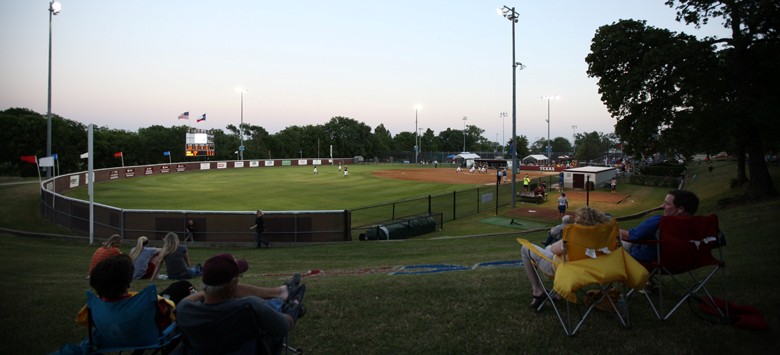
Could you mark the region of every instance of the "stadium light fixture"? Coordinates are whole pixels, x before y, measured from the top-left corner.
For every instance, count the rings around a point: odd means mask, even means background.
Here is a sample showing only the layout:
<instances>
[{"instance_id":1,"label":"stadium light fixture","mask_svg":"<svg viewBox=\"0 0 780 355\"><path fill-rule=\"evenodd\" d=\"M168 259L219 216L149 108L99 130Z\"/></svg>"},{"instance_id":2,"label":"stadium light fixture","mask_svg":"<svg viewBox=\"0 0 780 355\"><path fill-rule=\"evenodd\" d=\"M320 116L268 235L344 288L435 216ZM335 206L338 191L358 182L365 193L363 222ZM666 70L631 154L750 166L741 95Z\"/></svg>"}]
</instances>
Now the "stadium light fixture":
<instances>
[{"instance_id":1,"label":"stadium light fixture","mask_svg":"<svg viewBox=\"0 0 780 355\"><path fill-rule=\"evenodd\" d=\"M51 157L52 145L52 126L51 103L51 91L52 53L52 18L60 13L62 9L62 5L57 1L51 0L49 8L49 32L48 55L48 84L47 107L47 134L46 151L47 157ZM52 174L52 167L46 167L46 174L47 178L51 178Z\"/></svg>"},{"instance_id":2,"label":"stadium light fixture","mask_svg":"<svg viewBox=\"0 0 780 355\"><path fill-rule=\"evenodd\" d=\"M561 98L557 95L547 95L549 96L544 96L540 98L543 100L547 100L547 120L546 120L548 128L547 141L547 152L548 162L552 162L551 150L550 131L550 101L553 100L558 100Z\"/></svg>"},{"instance_id":3,"label":"stadium light fixture","mask_svg":"<svg viewBox=\"0 0 780 355\"><path fill-rule=\"evenodd\" d=\"M510 8L504 5L502 8L497 9L497 13L504 17L512 23L511 32L512 30L512 103L512 144L510 149L512 158L512 208L516 207L516 178L518 166L517 153L517 118L516 95L516 73L519 66L521 70L525 67L521 63L517 62L515 56L515 25L518 21L519 16L514 7Z\"/></svg>"},{"instance_id":4,"label":"stadium light fixture","mask_svg":"<svg viewBox=\"0 0 780 355\"><path fill-rule=\"evenodd\" d=\"M244 88L237 88L236 91L240 93L241 106L240 107L240 124L238 128L238 131L240 139L239 154L238 159L244 161L244 143L243 120L243 94L248 91Z\"/></svg>"}]
</instances>

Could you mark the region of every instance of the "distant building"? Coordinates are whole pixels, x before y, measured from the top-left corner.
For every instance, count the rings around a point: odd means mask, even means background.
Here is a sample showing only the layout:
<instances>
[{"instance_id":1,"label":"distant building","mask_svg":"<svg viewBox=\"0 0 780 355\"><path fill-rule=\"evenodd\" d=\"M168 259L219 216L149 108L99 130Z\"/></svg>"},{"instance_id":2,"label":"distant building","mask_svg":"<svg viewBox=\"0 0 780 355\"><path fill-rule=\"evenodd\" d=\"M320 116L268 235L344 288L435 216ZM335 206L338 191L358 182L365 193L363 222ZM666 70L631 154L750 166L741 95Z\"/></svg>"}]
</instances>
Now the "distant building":
<instances>
[{"instance_id":1,"label":"distant building","mask_svg":"<svg viewBox=\"0 0 780 355\"><path fill-rule=\"evenodd\" d=\"M613 167L608 167L588 166L584 167L572 168L563 170L564 176L564 188L569 189L584 189L587 180L591 182L591 190L603 186L611 181L612 178L616 176L617 170Z\"/></svg>"}]
</instances>

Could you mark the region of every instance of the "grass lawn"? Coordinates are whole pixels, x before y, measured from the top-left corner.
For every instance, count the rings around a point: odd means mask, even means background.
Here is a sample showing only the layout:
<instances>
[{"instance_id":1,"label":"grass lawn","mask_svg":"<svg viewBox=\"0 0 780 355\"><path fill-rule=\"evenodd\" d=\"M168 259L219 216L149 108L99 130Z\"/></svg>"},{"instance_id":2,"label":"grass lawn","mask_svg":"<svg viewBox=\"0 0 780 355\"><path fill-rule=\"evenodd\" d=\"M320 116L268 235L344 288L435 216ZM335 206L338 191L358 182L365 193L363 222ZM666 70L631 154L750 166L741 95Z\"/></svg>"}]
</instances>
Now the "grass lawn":
<instances>
[{"instance_id":1,"label":"grass lawn","mask_svg":"<svg viewBox=\"0 0 780 355\"><path fill-rule=\"evenodd\" d=\"M353 165L349 167L350 176L345 179L334 166L321 166L318 174L313 176L311 166L292 166L284 167L211 170L172 174L163 174L152 176L103 182L95 185L95 202L123 208L137 209L206 210L241 211L255 210L259 207L265 210L308 210L351 209L411 198L435 195L470 189L479 186L466 184L458 185L379 178L372 175L375 170L411 168L407 165ZM84 200L88 199L86 186L66 192L66 195ZM440 169L442 174L453 172L449 169Z\"/></svg>"},{"instance_id":2,"label":"grass lawn","mask_svg":"<svg viewBox=\"0 0 780 355\"><path fill-rule=\"evenodd\" d=\"M780 226L780 199L724 207L717 202L740 192L728 188L728 179L734 175L734 163L718 163L711 177L702 166L692 166L692 173L699 174L689 187L703 198L700 213L718 213L729 243L726 249L730 299L761 309L771 328L764 332L744 330L727 325L711 324L696 317L686 306L666 322L656 321L642 299L631 299L631 329L621 329L607 313L592 314L577 337L566 338L549 307L537 314L527 307L532 295L522 268L470 268L477 263L520 259L516 230L478 222L495 214L491 212L446 223L443 231L405 241L336 243L256 250L231 248L190 248L191 259L200 262L223 250L248 259L251 267L241 282L270 286L280 285L288 273L318 269L324 272L306 279L308 315L297 324L293 343L314 354L387 354L412 353L459 354L506 353L574 353L581 354L624 353L768 353L777 349L780 321L780 299L774 294L780 283L780 261L776 255L780 241L775 235ZM64 343L80 341L87 332L73 323L77 310L83 305L88 282L84 277L93 248L82 241L57 240L14 236L0 233L0 270L6 285L0 305L2 339L0 354L38 354L51 352ZM37 215L38 185L0 185L0 191L6 202L0 209L0 227L51 232L58 228L44 225ZM632 189L633 203L597 206L619 217L659 205L666 189L645 188L622 184L619 189ZM465 266L468 270L418 275L389 275L404 265L445 264ZM487 234L494 229L506 234L464 238L437 238ZM524 235L533 241L544 240L546 231ZM134 281L132 289L141 290L149 281ZM641 220L621 221L621 227L630 227ZM171 283L157 280L158 290ZM262 180L254 184L258 190L265 186ZM771 168L777 182L779 168ZM501 208L501 215L511 211Z\"/></svg>"}]
</instances>

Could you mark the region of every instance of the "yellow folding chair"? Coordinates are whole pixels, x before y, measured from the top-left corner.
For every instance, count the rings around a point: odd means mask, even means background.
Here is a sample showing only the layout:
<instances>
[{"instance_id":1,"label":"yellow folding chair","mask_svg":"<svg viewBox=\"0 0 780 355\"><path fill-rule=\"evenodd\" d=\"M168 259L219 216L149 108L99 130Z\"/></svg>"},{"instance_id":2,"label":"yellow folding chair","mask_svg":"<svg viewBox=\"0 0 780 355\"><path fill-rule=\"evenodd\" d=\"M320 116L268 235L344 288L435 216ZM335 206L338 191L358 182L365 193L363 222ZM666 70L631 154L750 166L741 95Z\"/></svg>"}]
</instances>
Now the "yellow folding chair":
<instances>
[{"instance_id":1,"label":"yellow folding chair","mask_svg":"<svg viewBox=\"0 0 780 355\"><path fill-rule=\"evenodd\" d=\"M648 277L647 270L622 249L619 240L619 231L616 220L610 222L593 226L574 224L565 226L563 233L564 254L551 260L528 240L520 238L516 240L528 250L535 253L556 266L554 275L540 276L545 274L533 263L524 267L532 267L539 279L546 298L538 307L537 312L547 303L551 304L566 334L570 336L575 335L594 308L604 308L610 311L624 328L630 326L626 294L627 288L640 289L644 287ZM564 317L556 301L559 297L566 301L566 316ZM544 278L552 279L552 287L545 285ZM573 315L572 307L578 309L579 317Z\"/></svg>"}]
</instances>

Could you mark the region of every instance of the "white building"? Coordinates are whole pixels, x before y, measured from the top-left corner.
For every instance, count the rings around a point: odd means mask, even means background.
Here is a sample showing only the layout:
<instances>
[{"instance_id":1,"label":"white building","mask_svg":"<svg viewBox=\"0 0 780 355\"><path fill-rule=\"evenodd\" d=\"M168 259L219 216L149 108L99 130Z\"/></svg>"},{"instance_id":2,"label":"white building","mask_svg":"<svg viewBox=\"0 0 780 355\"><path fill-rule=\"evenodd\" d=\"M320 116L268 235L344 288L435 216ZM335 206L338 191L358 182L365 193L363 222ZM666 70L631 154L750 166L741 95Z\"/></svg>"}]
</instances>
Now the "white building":
<instances>
[{"instance_id":1,"label":"white building","mask_svg":"<svg viewBox=\"0 0 780 355\"><path fill-rule=\"evenodd\" d=\"M616 176L617 170L613 167L608 167L588 166L584 167L572 168L563 170L564 178L564 188L569 189L584 189L587 181L591 182L591 190L602 187L610 182L612 178Z\"/></svg>"}]
</instances>

